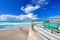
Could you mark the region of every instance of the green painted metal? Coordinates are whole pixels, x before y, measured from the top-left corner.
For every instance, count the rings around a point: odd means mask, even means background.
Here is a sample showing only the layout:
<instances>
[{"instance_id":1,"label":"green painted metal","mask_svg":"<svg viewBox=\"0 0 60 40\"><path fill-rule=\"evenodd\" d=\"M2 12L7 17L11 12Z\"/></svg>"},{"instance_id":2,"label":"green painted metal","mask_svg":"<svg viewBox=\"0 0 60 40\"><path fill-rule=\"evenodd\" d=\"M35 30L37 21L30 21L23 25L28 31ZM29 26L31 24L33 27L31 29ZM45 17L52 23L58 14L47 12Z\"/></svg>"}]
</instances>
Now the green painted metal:
<instances>
[{"instance_id":1,"label":"green painted metal","mask_svg":"<svg viewBox=\"0 0 60 40\"><path fill-rule=\"evenodd\" d=\"M44 27L50 29L54 29L58 30L59 26L59 23L57 22L53 22L45 21L43 24Z\"/></svg>"}]
</instances>

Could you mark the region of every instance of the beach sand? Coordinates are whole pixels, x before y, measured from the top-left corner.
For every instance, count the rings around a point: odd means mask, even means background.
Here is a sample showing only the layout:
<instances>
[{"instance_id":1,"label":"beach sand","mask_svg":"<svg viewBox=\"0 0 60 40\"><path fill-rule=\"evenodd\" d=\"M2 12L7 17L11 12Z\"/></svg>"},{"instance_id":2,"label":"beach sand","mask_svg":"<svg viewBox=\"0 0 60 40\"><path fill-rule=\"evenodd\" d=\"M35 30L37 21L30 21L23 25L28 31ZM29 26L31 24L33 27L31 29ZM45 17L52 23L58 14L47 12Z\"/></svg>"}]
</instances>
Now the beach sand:
<instances>
[{"instance_id":1,"label":"beach sand","mask_svg":"<svg viewBox=\"0 0 60 40\"><path fill-rule=\"evenodd\" d=\"M0 30L0 40L27 40L28 33L29 29L29 27L23 27L21 28L15 28L7 30Z\"/></svg>"}]
</instances>

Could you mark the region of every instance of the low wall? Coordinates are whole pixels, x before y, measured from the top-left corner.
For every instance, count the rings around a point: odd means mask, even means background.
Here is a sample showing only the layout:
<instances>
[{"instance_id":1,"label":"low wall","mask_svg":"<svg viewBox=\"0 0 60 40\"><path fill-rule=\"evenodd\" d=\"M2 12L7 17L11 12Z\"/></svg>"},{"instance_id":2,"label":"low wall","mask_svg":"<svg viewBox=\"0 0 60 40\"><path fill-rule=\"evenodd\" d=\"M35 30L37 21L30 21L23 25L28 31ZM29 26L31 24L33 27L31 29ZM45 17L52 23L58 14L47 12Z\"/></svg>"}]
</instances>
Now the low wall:
<instances>
[{"instance_id":1,"label":"low wall","mask_svg":"<svg viewBox=\"0 0 60 40\"><path fill-rule=\"evenodd\" d=\"M28 40L45 40L43 38L38 35L33 31L31 27L30 27L29 31Z\"/></svg>"}]
</instances>

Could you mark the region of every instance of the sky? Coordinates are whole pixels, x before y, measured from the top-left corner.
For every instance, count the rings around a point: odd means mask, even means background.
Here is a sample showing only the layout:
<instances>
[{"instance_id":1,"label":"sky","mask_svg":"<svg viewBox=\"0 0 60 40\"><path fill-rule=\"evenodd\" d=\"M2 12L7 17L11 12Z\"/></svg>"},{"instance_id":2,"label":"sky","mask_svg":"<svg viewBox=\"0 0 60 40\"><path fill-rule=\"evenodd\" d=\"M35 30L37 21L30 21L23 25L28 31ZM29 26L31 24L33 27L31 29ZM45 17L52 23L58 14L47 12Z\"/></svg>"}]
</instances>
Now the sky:
<instances>
[{"instance_id":1,"label":"sky","mask_svg":"<svg viewBox=\"0 0 60 40\"><path fill-rule=\"evenodd\" d=\"M57 16L60 15L60 0L0 0L0 20L13 19L20 19L20 20L24 19L28 19L35 18L35 19L40 18L48 18L53 16Z\"/></svg>"}]
</instances>

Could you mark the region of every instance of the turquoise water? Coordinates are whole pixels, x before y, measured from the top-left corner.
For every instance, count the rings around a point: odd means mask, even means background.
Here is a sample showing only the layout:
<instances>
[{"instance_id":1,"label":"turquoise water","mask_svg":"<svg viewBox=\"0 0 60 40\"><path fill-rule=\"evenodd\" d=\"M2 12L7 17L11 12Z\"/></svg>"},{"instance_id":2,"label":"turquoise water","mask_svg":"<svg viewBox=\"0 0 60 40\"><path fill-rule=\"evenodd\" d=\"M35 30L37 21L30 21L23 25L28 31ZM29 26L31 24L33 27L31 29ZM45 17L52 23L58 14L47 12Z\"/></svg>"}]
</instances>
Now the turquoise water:
<instances>
[{"instance_id":1,"label":"turquoise water","mask_svg":"<svg viewBox=\"0 0 60 40\"><path fill-rule=\"evenodd\" d=\"M0 30L13 28L20 27L31 26L32 20L0 20ZM41 22L41 20L35 20L32 22Z\"/></svg>"},{"instance_id":2,"label":"turquoise water","mask_svg":"<svg viewBox=\"0 0 60 40\"><path fill-rule=\"evenodd\" d=\"M0 20L0 30L8 29L13 28L19 27L30 26L31 24L31 20Z\"/></svg>"}]
</instances>

